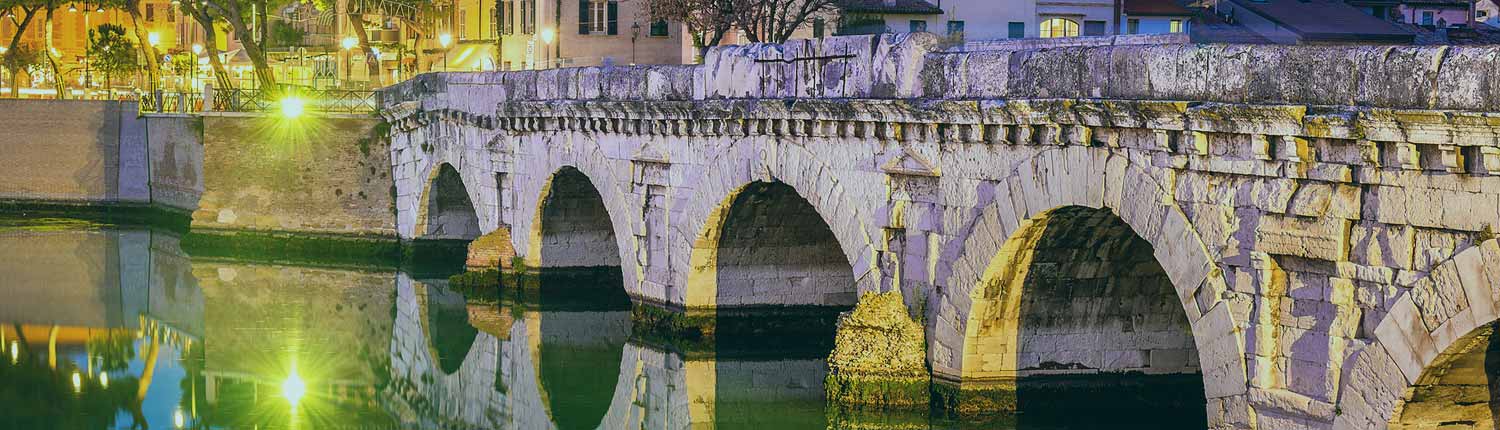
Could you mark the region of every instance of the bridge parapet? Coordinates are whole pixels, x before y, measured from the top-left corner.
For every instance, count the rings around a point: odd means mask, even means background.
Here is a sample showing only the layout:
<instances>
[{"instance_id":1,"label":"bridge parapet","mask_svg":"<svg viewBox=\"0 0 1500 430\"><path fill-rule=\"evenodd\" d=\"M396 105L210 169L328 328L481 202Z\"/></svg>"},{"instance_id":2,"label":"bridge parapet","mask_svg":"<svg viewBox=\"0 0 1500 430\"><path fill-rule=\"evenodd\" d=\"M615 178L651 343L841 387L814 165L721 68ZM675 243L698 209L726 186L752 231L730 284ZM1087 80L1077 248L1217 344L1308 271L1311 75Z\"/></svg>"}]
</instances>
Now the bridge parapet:
<instances>
[{"instance_id":1,"label":"bridge parapet","mask_svg":"<svg viewBox=\"0 0 1500 430\"><path fill-rule=\"evenodd\" d=\"M1500 58L1500 47L1308 45L1161 44L1036 47L1021 45L949 51L934 34L829 37L816 40L795 40L783 45L757 44L712 48L701 65L657 65L569 68L534 71L426 74L386 89L383 103L389 106L436 93L465 94L462 103L573 100L646 101L696 101L730 99L1020 99L1057 98L1143 100L1482 111L1500 111L1500 71L1493 66Z\"/></svg>"}]
</instances>

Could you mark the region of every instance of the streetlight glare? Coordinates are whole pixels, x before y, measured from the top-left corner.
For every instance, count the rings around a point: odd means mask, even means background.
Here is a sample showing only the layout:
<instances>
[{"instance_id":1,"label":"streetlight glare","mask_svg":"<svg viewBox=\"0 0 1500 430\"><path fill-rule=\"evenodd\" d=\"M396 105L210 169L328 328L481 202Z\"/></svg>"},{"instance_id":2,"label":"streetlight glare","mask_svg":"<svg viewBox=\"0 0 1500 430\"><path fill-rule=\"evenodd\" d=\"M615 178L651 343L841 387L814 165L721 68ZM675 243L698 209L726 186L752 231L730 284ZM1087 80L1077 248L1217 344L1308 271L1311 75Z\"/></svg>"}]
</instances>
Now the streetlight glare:
<instances>
[{"instance_id":1,"label":"streetlight glare","mask_svg":"<svg viewBox=\"0 0 1500 430\"><path fill-rule=\"evenodd\" d=\"M304 111L304 101L296 96L289 96L281 100L281 106L282 114L285 118L292 119L296 118L302 115Z\"/></svg>"},{"instance_id":2,"label":"streetlight glare","mask_svg":"<svg viewBox=\"0 0 1500 430\"><path fill-rule=\"evenodd\" d=\"M296 406L304 396L306 392L306 388L305 384L296 371L294 365L292 371L282 385L282 395L288 400L291 405Z\"/></svg>"},{"instance_id":3,"label":"streetlight glare","mask_svg":"<svg viewBox=\"0 0 1500 430\"><path fill-rule=\"evenodd\" d=\"M160 35L156 32L152 32L148 34L148 42L152 47L160 45Z\"/></svg>"},{"instance_id":4,"label":"streetlight glare","mask_svg":"<svg viewBox=\"0 0 1500 430\"><path fill-rule=\"evenodd\" d=\"M438 36L438 40L441 46L447 48L452 42L452 35L447 33L443 33Z\"/></svg>"},{"instance_id":5,"label":"streetlight glare","mask_svg":"<svg viewBox=\"0 0 1500 430\"><path fill-rule=\"evenodd\" d=\"M548 44L552 43L555 36L555 31L551 28L543 28L540 33L540 35L544 43Z\"/></svg>"},{"instance_id":6,"label":"streetlight glare","mask_svg":"<svg viewBox=\"0 0 1500 430\"><path fill-rule=\"evenodd\" d=\"M203 45L199 44L193 44L192 47L192 52L196 55L201 55L204 49Z\"/></svg>"},{"instance_id":7,"label":"streetlight glare","mask_svg":"<svg viewBox=\"0 0 1500 430\"><path fill-rule=\"evenodd\" d=\"M341 40L341 44L342 48L346 50L351 49L357 46L358 42L357 38L353 37L346 37Z\"/></svg>"},{"instance_id":8,"label":"streetlight glare","mask_svg":"<svg viewBox=\"0 0 1500 430\"><path fill-rule=\"evenodd\" d=\"M75 392L81 392L82 382L80 373L74 371L71 376L73 388Z\"/></svg>"}]
</instances>

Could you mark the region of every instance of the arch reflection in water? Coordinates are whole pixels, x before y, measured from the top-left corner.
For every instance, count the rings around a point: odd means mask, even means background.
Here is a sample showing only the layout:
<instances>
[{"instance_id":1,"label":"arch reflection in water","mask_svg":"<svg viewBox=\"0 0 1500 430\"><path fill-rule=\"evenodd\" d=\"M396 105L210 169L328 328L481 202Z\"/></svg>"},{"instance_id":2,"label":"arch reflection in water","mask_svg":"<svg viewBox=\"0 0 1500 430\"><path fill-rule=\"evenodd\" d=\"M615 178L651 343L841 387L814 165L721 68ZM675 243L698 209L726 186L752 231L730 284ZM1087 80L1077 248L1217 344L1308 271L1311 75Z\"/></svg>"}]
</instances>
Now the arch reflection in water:
<instances>
[{"instance_id":1,"label":"arch reflection in water","mask_svg":"<svg viewBox=\"0 0 1500 430\"><path fill-rule=\"evenodd\" d=\"M447 289L442 280L419 280L400 272L290 266L216 259L192 259L180 252L175 235L148 229L84 229L0 231L0 291L7 300L0 301L0 395L25 401L0 404L0 428L120 428L142 423L154 428L432 428L532 429L843 428L1049 428L1005 418L985 423L947 421L916 415L853 413L824 406L827 339L791 339L748 330L740 337L722 331L712 344L636 333L618 269L543 275L521 294L508 287L500 303L479 304ZM293 403L284 393L300 381L302 395Z\"/></svg>"},{"instance_id":2,"label":"arch reflection in water","mask_svg":"<svg viewBox=\"0 0 1500 430\"><path fill-rule=\"evenodd\" d=\"M710 347L685 353L632 336L627 302L618 288L593 288L620 280L606 269L599 278L580 276L544 277L528 300L507 301L498 307L470 305L470 320L482 327L466 360L452 373L435 366L441 361L424 348L437 334L420 327L423 302L431 307L433 291L444 289L442 281L417 281L398 276L397 316L392 343L392 379L389 410L406 412L399 419L412 427L539 429L756 428L773 425L789 428L821 428L826 426L822 381L827 371L823 356L812 353L801 357L777 356L774 349L760 351L751 358L716 356Z\"/></svg>"}]
</instances>

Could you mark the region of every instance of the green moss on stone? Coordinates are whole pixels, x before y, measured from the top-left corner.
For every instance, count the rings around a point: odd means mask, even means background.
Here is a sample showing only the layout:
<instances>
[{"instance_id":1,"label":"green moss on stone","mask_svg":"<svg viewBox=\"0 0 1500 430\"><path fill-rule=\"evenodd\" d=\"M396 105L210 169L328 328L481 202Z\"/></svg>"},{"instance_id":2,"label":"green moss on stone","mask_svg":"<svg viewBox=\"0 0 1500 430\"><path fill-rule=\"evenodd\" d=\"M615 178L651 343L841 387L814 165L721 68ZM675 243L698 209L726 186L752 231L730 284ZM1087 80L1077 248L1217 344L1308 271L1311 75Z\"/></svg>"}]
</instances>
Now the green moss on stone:
<instances>
[{"instance_id":1,"label":"green moss on stone","mask_svg":"<svg viewBox=\"0 0 1500 430\"><path fill-rule=\"evenodd\" d=\"M926 409L930 401L930 373L926 367L925 333L921 325L909 317L903 300L898 291L885 293L868 293L862 296L854 309L839 320L833 351L828 358L829 370L825 383L828 401L839 406L858 408L872 407L895 409Z\"/></svg>"},{"instance_id":2,"label":"green moss on stone","mask_svg":"<svg viewBox=\"0 0 1500 430\"><path fill-rule=\"evenodd\" d=\"M215 257L239 260L318 265L377 267L396 267L403 248L395 238L372 236L334 235L300 233L197 229L184 236L181 245L185 252L196 257Z\"/></svg>"},{"instance_id":3,"label":"green moss on stone","mask_svg":"<svg viewBox=\"0 0 1500 430\"><path fill-rule=\"evenodd\" d=\"M932 389L933 410L945 415L961 417L973 417L991 414L1012 413L1017 410L1016 386L1014 381L960 384L952 383L934 383Z\"/></svg>"},{"instance_id":4,"label":"green moss on stone","mask_svg":"<svg viewBox=\"0 0 1500 430\"><path fill-rule=\"evenodd\" d=\"M454 275L449 278L449 288L466 296L467 301L479 303L494 303L499 301L502 286L501 273L498 269L486 269L478 271L470 271Z\"/></svg>"}]
</instances>

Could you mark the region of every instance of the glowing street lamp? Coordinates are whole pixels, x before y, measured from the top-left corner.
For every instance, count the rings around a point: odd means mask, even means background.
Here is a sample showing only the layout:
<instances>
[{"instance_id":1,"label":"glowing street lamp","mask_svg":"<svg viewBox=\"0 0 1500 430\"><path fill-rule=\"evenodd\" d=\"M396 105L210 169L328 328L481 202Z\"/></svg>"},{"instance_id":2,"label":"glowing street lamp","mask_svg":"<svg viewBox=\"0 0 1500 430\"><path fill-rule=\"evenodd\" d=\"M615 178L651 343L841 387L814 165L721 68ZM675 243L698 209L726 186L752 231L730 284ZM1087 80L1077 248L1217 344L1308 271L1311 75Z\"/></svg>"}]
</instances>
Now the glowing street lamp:
<instances>
[{"instance_id":1,"label":"glowing street lamp","mask_svg":"<svg viewBox=\"0 0 1500 430\"><path fill-rule=\"evenodd\" d=\"M71 376L73 388L76 393L81 391L82 386L82 382L80 373L74 371Z\"/></svg>"},{"instance_id":2,"label":"glowing street lamp","mask_svg":"<svg viewBox=\"0 0 1500 430\"><path fill-rule=\"evenodd\" d=\"M156 32L150 32L148 35L148 42L151 46L155 47L160 44L160 35Z\"/></svg>"},{"instance_id":3,"label":"glowing street lamp","mask_svg":"<svg viewBox=\"0 0 1500 430\"><path fill-rule=\"evenodd\" d=\"M282 396L287 399L294 408L306 394L306 386L304 382L297 373L295 365L293 365L292 371L286 380L282 384Z\"/></svg>"},{"instance_id":4,"label":"glowing street lamp","mask_svg":"<svg viewBox=\"0 0 1500 430\"><path fill-rule=\"evenodd\" d=\"M352 37L346 37L341 40L341 45L343 49L347 50L352 49L357 46L358 42L357 38L350 36Z\"/></svg>"},{"instance_id":5,"label":"glowing street lamp","mask_svg":"<svg viewBox=\"0 0 1500 430\"><path fill-rule=\"evenodd\" d=\"M303 100L296 96L289 96L281 100L281 108L283 117L290 119L295 119L303 114L305 107ZM295 377L295 371L293 376Z\"/></svg>"},{"instance_id":6,"label":"glowing street lamp","mask_svg":"<svg viewBox=\"0 0 1500 430\"><path fill-rule=\"evenodd\" d=\"M543 28L540 33L540 37L545 44L551 44L555 37L555 31L551 28Z\"/></svg>"},{"instance_id":7,"label":"glowing street lamp","mask_svg":"<svg viewBox=\"0 0 1500 430\"><path fill-rule=\"evenodd\" d=\"M444 64L444 71L448 71L448 49L452 41L452 35L447 33L443 33L438 36L438 40L440 44L444 50L443 54Z\"/></svg>"},{"instance_id":8,"label":"glowing street lamp","mask_svg":"<svg viewBox=\"0 0 1500 430\"><path fill-rule=\"evenodd\" d=\"M200 44L193 44L191 48L192 52L196 55L195 56L201 55L204 49L204 46Z\"/></svg>"}]
</instances>

